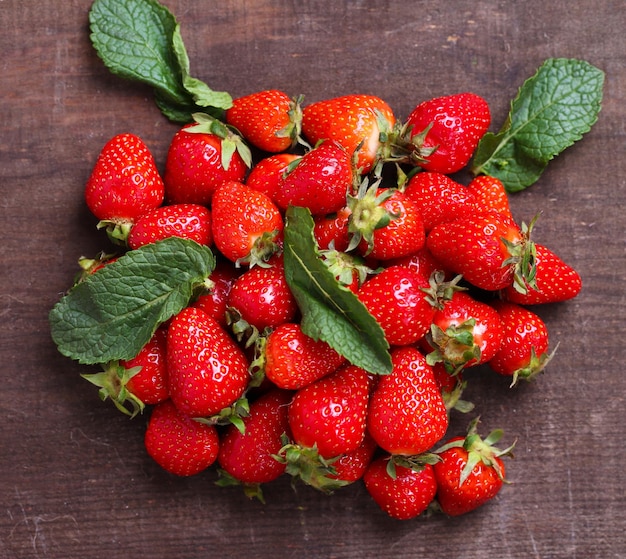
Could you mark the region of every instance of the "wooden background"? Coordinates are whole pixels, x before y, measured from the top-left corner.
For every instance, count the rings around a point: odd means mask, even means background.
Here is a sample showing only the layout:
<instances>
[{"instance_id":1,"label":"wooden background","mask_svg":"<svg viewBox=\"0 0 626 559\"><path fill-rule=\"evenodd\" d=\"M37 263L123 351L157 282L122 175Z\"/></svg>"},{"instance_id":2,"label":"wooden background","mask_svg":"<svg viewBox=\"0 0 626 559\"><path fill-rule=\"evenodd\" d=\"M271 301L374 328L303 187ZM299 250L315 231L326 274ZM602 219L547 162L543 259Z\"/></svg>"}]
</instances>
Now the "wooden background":
<instances>
[{"instance_id":1,"label":"wooden background","mask_svg":"<svg viewBox=\"0 0 626 559\"><path fill-rule=\"evenodd\" d=\"M626 557L625 517L624 382L625 180L626 9L622 0L427 1L237 0L166 0L181 24L194 75L237 96L273 86L311 101L347 93L369 92L387 99L401 119L425 97L471 90L489 99L495 128L499 126L518 87L548 57L582 57L606 71L604 106L599 122L585 138L552 163L540 182L511 201L517 218L526 220L543 211L535 236L580 270L585 288L577 300L539 310L560 348L545 375L516 389L487 372L473 376L468 397L476 403L484 429L505 428L505 443L517 439L516 458L509 463L510 484L485 508L461 518L432 517L400 522L385 517L358 483L328 498L300 485L294 493L286 478L266 487L267 505L248 501L238 490L216 488L214 471L191 479L174 479L152 463L143 450L144 419L129 421L108 404L100 402L93 388L78 376L85 370L59 355L50 339L46 314L74 278L76 258L109 247L83 204L82 190L99 150L113 134L131 130L148 142L161 166L175 127L156 111L149 91L112 77L91 50L87 28L88 0L5 0L0 3L1 100L0 109L0 318L0 555L1 559L137 557L152 558L343 558L396 557L529 559L614 559ZM461 433L467 419L456 417L450 429Z\"/></svg>"}]
</instances>

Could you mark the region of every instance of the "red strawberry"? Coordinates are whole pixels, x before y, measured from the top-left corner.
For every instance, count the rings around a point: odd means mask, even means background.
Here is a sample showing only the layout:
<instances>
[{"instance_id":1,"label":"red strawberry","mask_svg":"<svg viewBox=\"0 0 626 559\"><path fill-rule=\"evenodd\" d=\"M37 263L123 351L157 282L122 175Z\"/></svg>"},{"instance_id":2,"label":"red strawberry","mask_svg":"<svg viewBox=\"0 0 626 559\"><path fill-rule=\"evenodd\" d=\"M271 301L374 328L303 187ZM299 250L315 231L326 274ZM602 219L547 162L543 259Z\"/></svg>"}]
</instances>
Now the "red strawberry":
<instances>
[{"instance_id":1,"label":"red strawberry","mask_svg":"<svg viewBox=\"0 0 626 559\"><path fill-rule=\"evenodd\" d=\"M108 397L119 410L132 417L144 410L146 404L156 404L168 398L166 356L166 339L167 333L165 328L159 328L148 342L141 349L134 358L124 361L114 361L107 364L103 372L81 375L87 380L99 388L99 396L104 402Z\"/></svg>"},{"instance_id":2,"label":"red strawberry","mask_svg":"<svg viewBox=\"0 0 626 559\"><path fill-rule=\"evenodd\" d=\"M360 300L381 326L390 345L407 345L417 342L429 329L435 309L429 296L424 290L430 287L429 281L420 275L405 267L399 266L391 266L368 279L360 288L357 294Z\"/></svg>"},{"instance_id":3,"label":"red strawberry","mask_svg":"<svg viewBox=\"0 0 626 559\"><path fill-rule=\"evenodd\" d=\"M253 266L266 260L278 250L277 240L282 233L284 225L281 213L268 196L238 181L226 181L215 192L212 204L212 220L214 243L221 254L238 265L243 264Z\"/></svg>"},{"instance_id":4,"label":"red strawberry","mask_svg":"<svg viewBox=\"0 0 626 559\"><path fill-rule=\"evenodd\" d=\"M502 343L498 351L489 362L490 367L499 374L512 377L512 385L516 384L519 378L530 380L544 369L551 357L548 353L549 339L546 324L536 313L518 304L495 300L492 304L500 316L502 323Z\"/></svg>"},{"instance_id":5,"label":"red strawberry","mask_svg":"<svg viewBox=\"0 0 626 559\"><path fill-rule=\"evenodd\" d=\"M275 201L282 210L286 210L289 205L303 206L309 209L313 215L321 215L336 212L346 205L346 197L352 187L353 179L352 166L349 155L344 148L334 141L325 141L305 154L285 177L280 189L276 194Z\"/></svg>"},{"instance_id":6,"label":"red strawberry","mask_svg":"<svg viewBox=\"0 0 626 559\"><path fill-rule=\"evenodd\" d=\"M363 477L364 484L368 492L380 508L391 517L400 520L407 520L416 517L426 510L435 498L437 487L432 465L426 464L413 468L408 467L398 464L393 467L393 476L389 471L389 456L383 456L374 460L367 469Z\"/></svg>"},{"instance_id":7,"label":"red strawberry","mask_svg":"<svg viewBox=\"0 0 626 559\"><path fill-rule=\"evenodd\" d=\"M512 220L494 211L487 211L435 226L427 236L426 245L435 258L447 269L462 275L471 284L482 289L493 291L505 288L514 282L524 284L526 278L532 276L532 255L534 248L525 227L521 228Z\"/></svg>"},{"instance_id":8,"label":"red strawberry","mask_svg":"<svg viewBox=\"0 0 626 559\"><path fill-rule=\"evenodd\" d=\"M237 129L246 140L261 150L274 153L285 151L296 144L299 136L302 116L300 105L301 99L297 98L292 100L287 94L279 90L263 90L233 100L232 107L225 112L226 122Z\"/></svg>"},{"instance_id":9,"label":"red strawberry","mask_svg":"<svg viewBox=\"0 0 626 559\"><path fill-rule=\"evenodd\" d=\"M294 442L305 447L316 447L320 455L325 458L330 458L353 451L360 447L365 437L366 421L370 387L370 380L367 371L353 365L347 365L297 391L289 408L289 422Z\"/></svg>"},{"instance_id":10,"label":"red strawberry","mask_svg":"<svg viewBox=\"0 0 626 559\"><path fill-rule=\"evenodd\" d=\"M423 277L428 278L436 271L443 271L443 267L436 260L425 245L421 249L409 255L399 258L390 260L386 262L387 266L397 266L395 265L406 267L414 272L419 274Z\"/></svg>"},{"instance_id":11,"label":"red strawberry","mask_svg":"<svg viewBox=\"0 0 626 559\"><path fill-rule=\"evenodd\" d=\"M217 459L220 466L223 470L221 484L226 485L236 481L244 485L247 495L263 498L258 484L270 482L284 473L286 465L273 458L283 446L283 435L289 436L288 406L293 396L290 392L277 389L272 389L250 404L249 414L242 418L243 426L241 430L235 425L227 426L220 439L220 447Z\"/></svg>"},{"instance_id":12,"label":"red strawberry","mask_svg":"<svg viewBox=\"0 0 626 559\"><path fill-rule=\"evenodd\" d=\"M442 511L449 516L457 516L474 510L493 498L501 490L505 477L505 467L501 457L511 454L512 446L503 451L493 446L502 436L502 432L497 430L492 432L483 441L476 431L477 419L471 423L467 437L455 437L437 450L440 460L433 465L437 486L437 500Z\"/></svg>"},{"instance_id":13,"label":"red strawberry","mask_svg":"<svg viewBox=\"0 0 626 559\"><path fill-rule=\"evenodd\" d=\"M145 446L148 453L160 466L170 473L180 476L192 476L206 469L214 463L218 455L219 441L217 430L215 426L201 423L182 414L169 399L156 405L152 412L145 435Z\"/></svg>"},{"instance_id":14,"label":"red strawberry","mask_svg":"<svg viewBox=\"0 0 626 559\"><path fill-rule=\"evenodd\" d=\"M350 234L349 235L348 225L351 212L347 206L332 214L320 215L314 217L314 235L319 248L323 250L329 249L332 245L336 251L346 251L348 247Z\"/></svg>"},{"instance_id":15,"label":"red strawberry","mask_svg":"<svg viewBox=\"0 0 626 559\"><path fill-rule=\"evenodd\" d=\"M347 483L353 483L362 478L376 451L377 445L371 435L366 431L364 439L361 445L355 450L341 455L332 461L333 474L329 472L328 477L332 479L340 480Z\"/></svg>"},{"instance_id":16,"label":"red strawberry","mask_svg":"<svg viewBox=\"0 0 626 559\"><path fill-rule=\"evenodd\" d=\"M328 139L336 141L343 146L351 156L357 152L356 168L363 174L369 173L376 164L381 155L381 143L380 136L391 131L395 123L395 117L391 108L386 102L376 96L361 94L353 94L320 101L307 106L303 110L302 131L306 138L314 145L320 141Z\"/></svg>"},{"instance_id":17,"label":"red strawberry","mask_svg":"<svg viewBox=\"0 0 626 559\"><path fill-rule=\"evenodd\" d=\"M578 273L548 248L535 242L535 268L534 287L527 287L524 294L513 286L506 287L502 293L502 297L509 301L525 305L552 303L565 301L576 297L582 288L582 281Z\"/></svg>"},{"instance_id":18,"label":"red strawberry","mask_svg":"<svg viewBox=\"0 0 626 559\"><path fill-rule=\"evenodd\" d=\"M325 342L320 340L316 341L304 334L298 323L286 323L279 326L269 334L265 342L264 355L264 369L266 377L278 387L286 389L297 390L334 371L346 360Z\"/></svg>"},{"instance_id":19,"label":"red strawberry","mask_svg":"<svg viewBox=\"0 0 626 559\"><path fill-rule=\"evenodd\" d=\"M127 241L129 248L134 249L170 237L179 237L193 240L200 244L211 246L213 241L211 226L211 213L206 207L195 204L175 204L168 206L163 206L150 211L141 216L131 228Z\"/></svg>"},{"instance_id":20,"label":"red strawberry","mask_svg":"<svg viewBox=\"0 0 626 559\"><path fill-rule=\"evenodd\" d=\"M479 175L471 180L467 188L473 195L476 203L477 208L494 210L508 218L513 219L510 208L509 199L503 183L498 178L486 175Z\"/></svg>"},{"instance_id":21,"label":"red strawberry","mask_svg":"<svg viewBox=\"0 0 626 559\"><path fill-rule=\"evenodd\" d=\"M198 308L187 307L172 319L168 329L167 352L167 363L169 379L169 389L172 401L181 412L189 416L203 418L212 416L235 403L242 395L249 381L248 363L243 353L218 322Z\"/></svg>"},{"instance_id":22,"label":"red strawberry","mask_svg":"<svg viewBox=\"0 0 626 559\"><path fill-rule=\"evenodd\" d=\"M289 169L301 156L289 153L280 153L272 155L261 160L251 169L245 181L248 186L263 193L274 201L277 193L280 189L285 176Z\"/></svg>"},{"instance_id":23,"label":"red strawberry","mask_svg":"<svg viewBox=\"0 0 626 559\"><path fill-rule=\"evenodd\" d=\"M209 276L209 281L212 285L207 293L202 294L190 305L199 308L216 320L223 326L227 326L226 314L228 297L234 283L237 278L240 274L229 261L219 260L215 268Z\"/></svg>"},{"instance_id":24,"label":"red strawberry","mask_svg":"<svg viewBox=\"0 0 626 559\"><path fill-rule=\"evenodd\" d=\"M247 163L237 150L232 152L228 149L229 133L211 133L195 132L197 124L190 124L185 126L174 135L167 154L164 177L166 197L170 203L191 203L209 206L215 190L222 182L231 180L242 181L247 171Z\"/></svg>"},{"instance_id":25,"label":"red strawberry","mask_svg":"<svg viewBox=\"0 0 626 559\"><path fill-rule=\"evenodd\" d=\"M477 300L465 292L457 291L444 304L442 309L438 309L434 314L430 332L428 336L428 343L435 350L428 355L428 363L433 364L439 361L443 362L448 371L453 372L458 371L462 368L488 362L500 348L502 340L502 322L497 311L487 304Z\"/></svg>"},{"instance_id":26,"label":"red strawberry","mask_svg":"<svg viewBox=\"0 0 626 559\"><path fill-rule=\"evenodd\" d=\"M348 197L348 206L351 212L349 223L349 230L355 237L351 244L359 241L358 248L359 252L372 258L384 261L409 255L422 248L425 242L425 234L423 221L418 206L401 191L394 189L377 188L375 183L371 188L364 183L365 187L360 189L358 197Z\"/></svg>"},{"instance_id":27,"label":"red strawberry","mask_svg":"<svg viewBox=\"0 0 626 559\"><path fill-rule=\"evenodd\" d=\"M104 267L105 266L117 260L118 256L101 251L93 258L81 256L78 260L78 265L80 268L80 272L78 272L74 279L74 285L75 285L83 281L88 277Z\"/></svg>"},{"instance_id":28,"label":"red strawberry","mask_svg":"<svg viewBox=\"0 0 626 559\"><path fill-rule=\"evenodd\" d=\"M428 450L444 436L448 426L448 414L432 369L422 354L412 346L393 349L391 354L393 366L392 373L381 377L371 396L367 422L368 430L379 446L391 454L410 455L422 454Z\"/></svg>"},{"instance_id":29,"label":"red strawberry","mask_svg":"<svg viewBox=\"0 0 626 559\"><path fill-rule=\"evenodd\" d=\"M164 185L158 171L153 157L145 143L138 137L132 134L125 133L114 136L106 143L99 155L85 188L85 201L92 214L101 221L103 226L107 225L114 239L125 240L130 225L143 214L161 205L164 197Z\"/></svg>"},{"instance_id":30,"label":"red strawberry","mask_svg":"<svg viewBox=\"0 0 626 559\"><path fill-rule=\"evenodd\" d=\"M227 305L236 312L237 318L244 321L261 332L266 328L274 328L283 323L292 321L295 317L298 307L286 281L282 257L275 257L270 261L270 265L266 267L257 266L246 271L237 278L233 285L228 297Z\"/></svg>"},{"instance_id":31,"label":"red strawberry","mask_svg":"<svg viewBox=\"0 0 626 559\"><path fill-rule=\"evenodd\" d=\"M422 102L410 114L405 125L410 130L411 142L416 150L415 156L419 166L429 171L450 174L461 170L469 161L482 137L488 129L491 121L490 111L487 102L481 97L472 93L460 93L454 95L439 97Z\"/></svg>"},{"instance_id":32,"label":"red strawberry","mask_svg":"<svg viewBox=\"0 0 626 559\"><path fill-rule=\"evenodd\" d=\"M427 233L435 226L441 223L453 221L458 218L468 216L475 212L475 197L467 187L440 173L432 172L422 172L412 176L405 189L405 195L416 204L423 219L424 227Z\"/></svg>"}]
</instances>

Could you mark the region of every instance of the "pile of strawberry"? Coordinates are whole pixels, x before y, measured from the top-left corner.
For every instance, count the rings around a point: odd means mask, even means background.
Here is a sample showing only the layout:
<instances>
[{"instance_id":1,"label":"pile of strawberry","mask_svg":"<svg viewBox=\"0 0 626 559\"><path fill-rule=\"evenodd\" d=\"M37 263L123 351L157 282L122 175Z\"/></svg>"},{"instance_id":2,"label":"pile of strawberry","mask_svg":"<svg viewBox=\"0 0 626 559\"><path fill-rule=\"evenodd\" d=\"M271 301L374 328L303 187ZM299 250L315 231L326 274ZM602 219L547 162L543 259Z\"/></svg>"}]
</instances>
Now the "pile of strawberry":
<instances>
[{"instance_id":1,"label":"pile of strawberry","mask_svg":"<svg viewBox=\"0 0 626 559\"><path fill-rule=\"evenodd\" d=\"M162 178L147 146L133 134L118 134L104 146L86 187L86 204L121 250L135 250L175 235L210 247L218 260L203 292L157 330L148 344L133 359L106 363L104 372L85 376L100 388L100 394L132 416L150 406L145 442L148 454L165 470L179 476L195 475L216 463L222 485L241 484L248 495L262 497L261 485L287 474L327 493L361 479L378 506L395 519L409 519L434 508L455 516L474 509L498 494L505 478L504 456L512 452L495 446L502 434L498 429L481 439L475 418L464 436L447 435L450 413L470 411L473 406L461 399L466 369L482 364L515 382L532 379L550 360L547 326L529 306L571 299L581 290L580 276L546 247L530 240L532 226L514 222L504 185L496 178L480 174L465 186L450 176L465 168L490 124L488 104L470 92L424 101L400 124L386 101L370 95L351 95L303 105L282 92L271 89L236 99L221 120L203 114L173 135ZM374 374L350 362L329 343L307 336L301 329L301 310L286 277L283 257L285 216L290 207L307 208L319 254L343 288L351 290L379 324L390 347L391 373ZM104 255L97 259L80 261L86 274L94 274L118 256Z\"/></svg>"}]
</instances>

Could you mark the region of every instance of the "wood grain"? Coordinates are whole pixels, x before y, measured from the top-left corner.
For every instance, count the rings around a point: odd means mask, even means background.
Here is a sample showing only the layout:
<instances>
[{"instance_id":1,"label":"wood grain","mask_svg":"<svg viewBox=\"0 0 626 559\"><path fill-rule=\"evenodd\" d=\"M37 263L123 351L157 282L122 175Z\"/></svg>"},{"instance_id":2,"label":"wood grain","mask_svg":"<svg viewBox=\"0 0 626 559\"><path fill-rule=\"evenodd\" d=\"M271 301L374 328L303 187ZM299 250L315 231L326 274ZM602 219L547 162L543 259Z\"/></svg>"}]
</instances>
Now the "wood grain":
<instances>
[{"instance_id":1,"label":"wood grain","mask_svg":"<svg viewBox=\"0 0 626 559\"><path fill-rule=\"evenodd\" d=\"M547 57L582 57L606 71L605 99L600 121L584 139L553 162L539 183L512 200L515 216L525 220L542 210L535 236L580 270L585 286L578 300L541 309L554 341L562 344L544 376L515 390L484 370L472 375L468 397L475 402L485 428L504 427L508 442L517 439L516 456L508 468L512 481L490 505L460 519L437 517L395 522L380 512L359 483L329 498L283 479L266 487L267 505L249 501L238 491L214 487L215 472L189 479L174 479L152 463L143 450L144 419L128 421L78 377L84 370L58 354L49 336L47 313L73 279L76 259L107 247L82 201L82 189L101 146L114 134L129 130L143 137L161 164L176 126L161 118L147 90L113 78L91 50L87 26L88 0L50 1L4 0L0 14L2 64L0 248L0 359L3 383L0 392L0 558L99 558L116 556L161 558L294 557L323 558L398 557L529 559L626 558L623 427L624 384L623 380L626 259L623 206L626 201L625 169L626 14L621 1L607 0L573 2L460 0L453 2L286 0L166 1L180 22L195 76L237 96L270 86L305 95L307 102L349 92L367 92L383 96L402 119L419 100L470 89L490 100L495 127L500 124L518 87ZM467 419L456 416L450 429L461 432Z\"/></svg>"}]
</instances>

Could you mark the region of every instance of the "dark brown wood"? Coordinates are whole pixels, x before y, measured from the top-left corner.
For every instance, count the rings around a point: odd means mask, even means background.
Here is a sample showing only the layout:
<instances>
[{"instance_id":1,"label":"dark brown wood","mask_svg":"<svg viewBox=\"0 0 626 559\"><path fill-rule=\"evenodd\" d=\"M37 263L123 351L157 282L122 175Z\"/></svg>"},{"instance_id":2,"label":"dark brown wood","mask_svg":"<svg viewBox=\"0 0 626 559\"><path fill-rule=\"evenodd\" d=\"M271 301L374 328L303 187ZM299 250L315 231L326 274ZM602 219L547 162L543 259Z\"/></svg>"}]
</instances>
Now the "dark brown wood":
<instances>
[{"instance_id":1,"label":"dark brown wood","mask_svg":"<svg viewBox=\"0 0 626 559\"><path fill-rule=\"evenodd\" d=\"M1 195L0 360L3 381L0 393L0 558L61 558L148 557L152 558L269 557L341 558L390 557L549 559L616 559L626 556L623 433L625 232L622 206L626 203L625 165L626 13L617 0L496 2L469 0L436 3L421 1L230 1L170 0L166 2L179 19L195 76L236 96L273 86L309 101L352 92L369 92L384 97L401 118L426 97L471 90L488 98L495 126L500 124L519 85L549 56L584 58L606 71L605 100L599 123L582 141L553 162L538 184L512 199L515 216L528 220L539 210L543 211L535 236L580 270L585 290L575 301L540 309L559 348L545 375L514 390L488 372L472 376L468 397L475 401L485 429L504 427L508 443L517 438L516 455L508 470L511 481L494 502L463 518L431 517L401 523L385 517L358 483L329 497L282 479L266 488L267 505L248 501L239 491L215 487L215 471L190 479L174 479L151 462L143 448L144 419L128 421L78 376L85 370L58 354L49 336L47 313L73 279L76 259L108 247L84 205L81 192L99 150L113 134L129 130L145 138L161 165L175 127L157 112L149 91L111 76L91 49L87 26L88 0L43 3L30 0L4 0L0 10L2 69L0 156ZM460 433L467 419L456 416L450 429Z\"/></svg>"}]
</instances>

